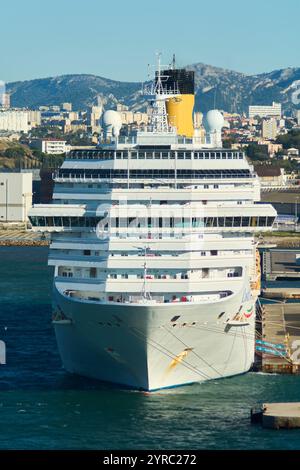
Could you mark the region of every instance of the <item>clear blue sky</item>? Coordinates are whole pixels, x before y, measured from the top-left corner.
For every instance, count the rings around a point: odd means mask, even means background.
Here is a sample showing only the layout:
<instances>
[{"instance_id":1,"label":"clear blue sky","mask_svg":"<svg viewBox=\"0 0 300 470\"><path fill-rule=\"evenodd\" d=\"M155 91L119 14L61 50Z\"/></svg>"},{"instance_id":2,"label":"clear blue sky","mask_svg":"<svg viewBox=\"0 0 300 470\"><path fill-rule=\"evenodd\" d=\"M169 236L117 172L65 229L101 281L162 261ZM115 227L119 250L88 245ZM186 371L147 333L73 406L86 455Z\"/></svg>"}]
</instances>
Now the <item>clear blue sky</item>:
<instances>
[{"instance_id":1,"label":"clear blue sky","mask_svg":"<svg viewBox=\"0 0 300 470\"><path fill-rule=\"evenodd\" d=\"M147 63L155 63L155 52L162 51L165 64L171 60L172 52L176 53L179 65L201 62L252 74L290 66L300 66L300 37L299 30L300 0L249 0L206 1L196 0L53 0L48 1L34 0L10 0L0 6L1 27L0 32L1 57L0 80L11 81L52 76L70 73L90 73L118 80L141 81L147 76Z\"/></svg>"}]
</instances>

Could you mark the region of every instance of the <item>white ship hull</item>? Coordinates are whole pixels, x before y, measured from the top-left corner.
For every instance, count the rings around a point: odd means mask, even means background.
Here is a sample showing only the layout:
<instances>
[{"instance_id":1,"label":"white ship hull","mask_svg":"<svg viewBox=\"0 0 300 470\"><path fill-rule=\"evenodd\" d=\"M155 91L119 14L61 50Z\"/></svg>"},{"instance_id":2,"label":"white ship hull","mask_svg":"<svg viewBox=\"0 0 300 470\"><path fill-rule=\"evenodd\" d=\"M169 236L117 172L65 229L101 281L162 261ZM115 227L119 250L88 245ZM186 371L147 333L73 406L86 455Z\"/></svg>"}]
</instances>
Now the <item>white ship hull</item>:
<instances>
[{"instance_id":1,"label":"white ship hull","mask_svg":"<svg viewBox=\"0 0 300 470\"><path fill-rule=\"evenodd\" d=\"M113 303L100 304L68 298L56 289L54 293L56 305L68 320L54 321L57 342L64 367L69 372L101 380L149 391L240 374L248 371L253 363L254 349L255 299L242 303L242 292L212 303L193 304L143 305L128 305ZM225 321L233 318L239 312L248 312L248 318L245 322ZM222 312L226 312L219 318Z\"/></svg>"}]
</instances>

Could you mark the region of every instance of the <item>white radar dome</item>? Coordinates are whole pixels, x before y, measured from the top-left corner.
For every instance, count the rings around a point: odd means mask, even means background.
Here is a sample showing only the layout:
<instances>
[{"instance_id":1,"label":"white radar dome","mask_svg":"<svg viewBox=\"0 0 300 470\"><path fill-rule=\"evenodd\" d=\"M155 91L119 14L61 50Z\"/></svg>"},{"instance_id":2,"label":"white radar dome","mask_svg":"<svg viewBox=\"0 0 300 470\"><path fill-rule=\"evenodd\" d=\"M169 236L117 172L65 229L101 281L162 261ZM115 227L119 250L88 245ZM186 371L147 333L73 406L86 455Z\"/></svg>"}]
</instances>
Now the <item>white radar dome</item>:
<instances>
[{"instance_id":1,"label":"white radar dome","mask_svg":"<svg viewBox=\"0 0 300 470\"><path fill-rule=\"evenodd\" d=\"M224 118L221 112L215 109L214 110L210 110L206 115L205 120L205 126L209 132L217 131L221 132L222 127L224 127Z\"/></svg>"},{"instance_id":2,"label":"white radar dome","mask_svg":"<svg viewBox=\"0 0 300 470\"><path fill-rule=\"evenodd\" d=\"M105 128L111 130L114 136L118 136L121 128L122 126L122 122L120 114L116 111L112 110L109 110L104 113L103 118L103 124Z\"/></svg>"}]
</instances>

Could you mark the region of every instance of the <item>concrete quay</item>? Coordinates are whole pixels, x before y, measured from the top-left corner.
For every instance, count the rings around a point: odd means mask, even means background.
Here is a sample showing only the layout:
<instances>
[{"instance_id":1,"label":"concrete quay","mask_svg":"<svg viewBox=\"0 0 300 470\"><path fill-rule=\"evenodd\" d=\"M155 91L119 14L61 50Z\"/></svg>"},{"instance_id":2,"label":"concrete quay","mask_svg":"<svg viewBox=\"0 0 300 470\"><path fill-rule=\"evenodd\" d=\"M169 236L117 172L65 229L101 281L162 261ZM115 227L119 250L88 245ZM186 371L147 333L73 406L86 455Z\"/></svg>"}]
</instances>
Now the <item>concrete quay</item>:
<instances>
[{"instance_id":1,"label":"concrete quay","mask_svg":"<svg viewBox=\"0 0 300 470\"><path fill-rule=\"evenodd\" d=\"M262 289L262 294L260 295L264 298L273 299L300 299L300 288L264 288L266 289Z\"/></svg>"},{"instance_id":2,"label":"concrete quay","mask_svg":"<svg viewBox=\"0 0 300 470\"><path fill-rule=\"evenodd\" d=\"M285 351L283 350L282 355L274 355L266 353L261 353L261 370L264 372L290 374L300 374L300 303L277 303L275 304L266 304L262 306L262 319L261 332L263 341L274 344L281 344L286 346Z\"/></svg>"},{"instance_id":3,"label":"concrete quay","mask_svg":"<svg viewBox=\"0 0 300 470\"><path fill-rule=\"evenodd\" d=\"M261 423L264 428L275 429L280 429L284 428L287 429L300 428L300 405L299 401L294 403L267 403L263 404L260 410L252 409L251 412L251 420L253 424L257 423Z\"/></svg>"}]
</instances>

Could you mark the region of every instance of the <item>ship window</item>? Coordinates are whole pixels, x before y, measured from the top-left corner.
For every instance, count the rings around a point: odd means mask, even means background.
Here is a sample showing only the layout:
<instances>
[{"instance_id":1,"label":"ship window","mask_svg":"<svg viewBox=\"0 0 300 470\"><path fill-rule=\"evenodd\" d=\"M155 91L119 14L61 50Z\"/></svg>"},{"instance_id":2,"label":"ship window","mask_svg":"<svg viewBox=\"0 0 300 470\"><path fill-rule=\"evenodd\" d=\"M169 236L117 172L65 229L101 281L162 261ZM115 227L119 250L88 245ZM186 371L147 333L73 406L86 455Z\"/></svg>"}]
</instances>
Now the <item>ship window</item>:
<instances>
[{"instance_id":1,"label":"ship window","mask_svg":"<svg viewBox=\"0 0 300 470\"><path fill-rule=\"evenodd\" d=\"M204 158L204 154L205 153L201 152L199 154L199 159L203 159Z\"/></svg>"},{"instance_id":2,"label":"ship window","mask_svg":"<svg viewBox=\"0 0 300 470\"><path fill-rule=\"evenodd\" d=\"M221 156L220 152L217 152L216 154L216 158L219 159L221 158Z\"/></svg>"},{"instance_id":3,"label":"ship window","mask_svg":"<svg viewBox=\"0 0 300 470\"><path fill-rule=\"evenodd\" d=\"M234 159L237 159L238 158L238 154L236 153L234 153L233 156Z\"/></svg>"},{"instance_id":4,"label":"ship window","mask_svg":"<svg viewBox=\"0 0 300 470\"><path fill-rule=\"evenodd\" d=\"M226 159L227 158L227 154L224 152L222 152L222 159Z\"/></svg>"},{"instance_id":5,"label":"ship window","mask_svg":"<svg viewBox=\"0 0 300 470\"><path fill-rule=\"evenodd\" d=\"M209 159L210 158L210 154L209 153L205 153L205 159Z\"/></svg>"},{"instance_id":6,"label":"ship window","mask_svg":"<svg viewBox=\"0 0 300 470\"><path fill-rule=\"evenodd\" d=\"M162 152L162 159L168 159L168 152Z\"/></svg>"},{"instance_id":7,"label":"ship window","mask_svg":"<svg viewBox=\"0 0 300 470\"><path fill-rule=\"evenodd\" d=\"M242 225L243 227L247 227L249 226L250 218L248 217L242 217Z\"/></svg>"},{"instance_id":8,"label":"ship window","mask_svg":"<svg viewBox=\"0 0 300 470\"><path fill-rule=\"evenodd\" d=\"M178 159L184 159L184 152L178 152Z\"/></svg>"},{"instance_id":9,"label":"ship window","mask_svg":"<svg viewBox=\"0 0 300 470\"><path fill-rule=\"evenodd\" d=\"M90 268L90 277L92 278L96 278L97 274L97 269L95 267L91 267L93 268Z\"/></svg>"},{"instance_id":10,"label":"ship window","mask_svg":"<svg viewBox=\"0 0 300 470\"><path fill-rule=\"evenodd\" d=\"M213 153L215 152L211 153L211 159L215 159L215 153Z\"/></svg>"},{"instance_id":11,"label":"ship window","mask_svg":"<svg viewBox=\"0 0 300 470\"><path fill-rule=\"evenodd\" d=\"M212 217L206 217L205 220L205 226L208 227L213 227L214 225L214 218Z\"/></svg>"},{"instance_id":12,"label":"ship window","mask_svg":"<svg viewBox=\"0 0 300 470\"><path fill-rule=\"evenodd\" d=\"M216 250L211 250L210 254L212 255L210 256L217 256L218 255L218 251Z\"/></svg>"},{"instance_id":13,"label":"ship window","mask_svg":"<svg viewBox=\"0 0 300 470\"><path fill-rule=\"evenodd\" d=\"M116 157L117 159L121 159L122 157L122 152L116 152Z\"/></svg>"},{"instance_id":14,"label":"ship window","mask_svg":"<svg viewBox=\"0 0 300 470\"><path fill-rule=\"evenodd\" d=\"M196 151L194 154L194 159L198 159L199 157L199 155Z\"/></svg>"},{"instance_id":15,"label":"ship window","mask_svg":"<svg viewBox=\"0 0 300 470\"><path fill-rule=\"evenodd\" d=\"M141 159L145 159L145 154L146 153L142 152L140 154L139 152L138 158Z\"/></svg>"},{"instance_id":16,"label":"ship window","mask_svg":"<svg viewBox=\"0 0 300 470\"><path fill-rule=\"evenodd\" d=\"M170 152L170 159L175 159L175 153L174 152Z\"/></svg>"},{"instance_id":17,"label":"ship window","mask_svg":"<svg viewBox=\"0 0 300 470\"><path fill-rule=\"evenodd\" d=\"M236 227L240 227L241 225L241 217L234 217L233 226Z\"/></svg>"},{"instance_id":18,"label":"ship window","mask_svg":"<svg viewBox=\"0 0 300 470\"><path fill-rule=\"evenodd\" d=\"M160 159L161 157L161 156L160 152L155 152L155 159Z\"/></svg>"},{"instance_id":19,"label":"ship window","mask_svg":"<svg viewBox=\"0 0 300 470\"><path fill-rule=\"evenodd\" d=\"M226 217L225 220L225 226L228 227L232 227L233 221L233 217Z\"/></svg>"},{"instance_id":20,"label":"ship window","mask_svg":"<svg viewBox=\"0 0 300 470\"><path fill-rule=\"evenodd\" d=\"M131 154L131 158L133 159L137 159L137 153L136 152L132 152Z\"/></svg>"},{"instance_id":21,"label":"ship window","mask_svg":"<svg viewBox=\"0 0 300 470\"><path fill-rule=\"evenodd\" d=\"M213 187L214 189L218 189L219 187L219 185L218 184L214 184Z\"/></svg>"},{"instance_id":22,"label":"ship window","mask_svg":"<svg viewBox=\"0 0 300 470\"><path fill-rule=\"evenodd\" d=\"M153 157L153 156L152 152L146 152L146 159L152 159Z\"/></svg>"},{"instance_id":23,"label":"ship window","mask_svg":"<svg viewBox=\"0 0 300 470\"><path fill-rule=\"evenodd\" d=\"M209 185L205 184L204 187L204 189L209 189Z\"/></svg>"},{"instance_id":24,"label":"ship window","mask_svg":"<svg viewBox=\"0 0 300 470\"><path fill-rule=\"evenodd\" d=\"M209 268L203 268L202 271L202 278L208 278L209 276Z\"/></svg>"},{"instance_id":25,"label":"ship window","mask_svg":"<svg viewBox=\"0 0 300 470\"><path fill-rule=\"evenodd\" d=\"M268 220L268 224L266 225L271 226L272 226L274 222L275 218L273 217L268 217L267 220Z\"/></svg>"},{"instance_id":26,"label":"ship window","mask_svg":"<svg viewBox=\"0 0 300 470\"><path fill-rule=\"evenodd\" d=\"M205 251L201 251L201 256L206 256L206 252Z\"/></svg>"},{"instance_id":27,"label":"ship window","mask_svg":"<svg viewBox=\"0 0 300 470\"><path fill-rule=\"evenodd\" d=\"M84 250L83 254L86 256L92 255L91 254L91 250Z\"/></svg>"},{"instance_id":28,"label":"ship window","mask_svg":"<svg viewBox=\"0 0 300 470\"><path fill-rule=\"evenodd\" d=\"M232 154L230 151L228 154L228 159L232 159Z\"/></svg>"},{"instance_id":29,"label":"ship window","mask_svg":"<svg viewBox=\"0 0 300 470\"><path fill-rule=\"evenodd\" d=\"M265 227L267 224L267 218L265 217L259 217L259 224L257 225Z\"/></svg>"},{"instance_id":30,"label":"ship window","mask_svg":"<svg viewBox=\"0 0 300 470\"><path fill-rule=\"evenodd\" d=\"M185 155L185 159L191 159L191 152L186 152Z\"/></svg>"}]
</instances>

